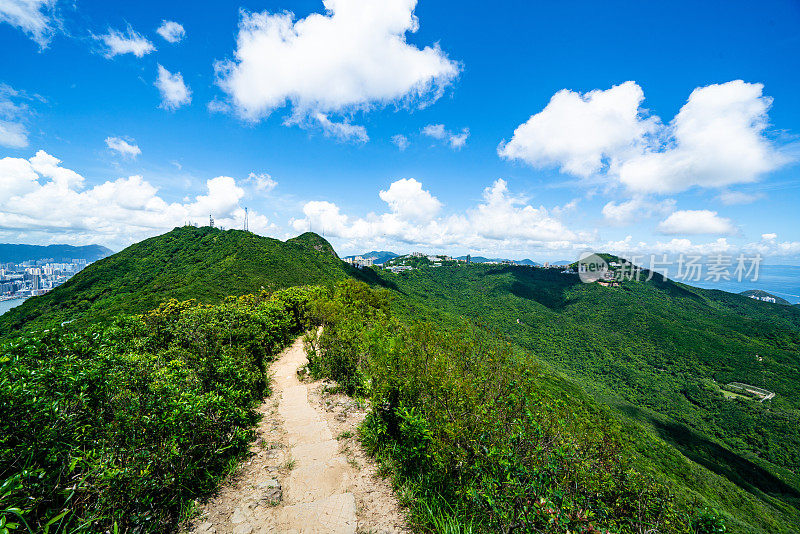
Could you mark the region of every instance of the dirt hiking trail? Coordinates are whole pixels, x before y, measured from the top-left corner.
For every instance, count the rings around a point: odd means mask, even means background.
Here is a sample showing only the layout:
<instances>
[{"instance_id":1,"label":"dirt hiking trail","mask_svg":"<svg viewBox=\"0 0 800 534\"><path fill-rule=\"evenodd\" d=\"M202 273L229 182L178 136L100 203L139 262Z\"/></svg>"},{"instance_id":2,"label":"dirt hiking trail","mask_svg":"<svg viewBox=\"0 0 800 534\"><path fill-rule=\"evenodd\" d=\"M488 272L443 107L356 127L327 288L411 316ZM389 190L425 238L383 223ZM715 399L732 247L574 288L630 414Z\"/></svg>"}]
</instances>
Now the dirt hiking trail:
<instances>
[{"instance_id":1,"label":"dirt hiking trail","mask_svg":"<svg viewBox=\"0 0 800 534\"><path fill-rule=\"evenodd\" d=\"M323 533L347 534L370 533L374 534L409 532L389 483L376 476L374 463L366 455L355 437L357 428L366 414L365 409L346 396L326 394L323 382L303 383L298 379L297 370L308 362L299 338L292 346L285 350L271 366L273 394L259 409L262 418L251 450L252 454L222 486L216 495L200 506L200 512L182 531L198 534Z\"/></svg>"}]
</instances>

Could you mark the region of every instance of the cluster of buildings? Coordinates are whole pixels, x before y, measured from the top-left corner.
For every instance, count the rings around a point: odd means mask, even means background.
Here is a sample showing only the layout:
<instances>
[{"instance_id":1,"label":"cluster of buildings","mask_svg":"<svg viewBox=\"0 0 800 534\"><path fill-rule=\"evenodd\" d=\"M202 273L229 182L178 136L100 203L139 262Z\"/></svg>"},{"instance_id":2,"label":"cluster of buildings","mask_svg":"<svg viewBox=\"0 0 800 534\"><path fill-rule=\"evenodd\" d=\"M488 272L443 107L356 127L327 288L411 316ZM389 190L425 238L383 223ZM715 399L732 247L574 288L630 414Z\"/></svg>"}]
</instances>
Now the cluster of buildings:
<instances>
[{"instance_id":1,"label":"cluster of buildings","mask_svg":"<svg viewBox=\"0 0 800 534\"><path fill-rule=\"evenodd\" d=\"M60 285L87 266L88 262L84 259L74 259L69 262L56 262L52 259L25 261L21 263L0 263L0 301L41 295Z\"/></svg>"},{"instance_id":2,"label":"cluster of buildings","mask_svg":"<svg viewBox=\"0 0 800 534\"><path fill-rule=\"evenodd\" d=\"M767 296L749 295L749 297L753 299L771 303L777 303L776 298L771 296Z\"/></svg>"},{"instance_id":3,"label":"cluster of buildings","mask_svg":"<svg viewBox=\"0 0 800 534\"><path fill-rule=\"evenodd\" d=\"M374 263L374 258L365 258L359 255L360 256L355 256L346 260L352 265L360 269L366 267L372 267Z\"/></svg>"},{"instance_id":4,"label":"cluster of buildings","mask_svg":"<svg viewBox=\"0 0 800 534\"><path fill-rule=\"evenodd\" d=\"M397 273L414 269L420 267L433 267L467 265L473 263L472 257L468 255L459 258L455 258L448 255L440 254L431 255L421 252L413 252L406 255L397 256L381 264L375 262L376 258L360 256L345 258L351 265L360 268L379 266L393 273ZM568 266L552 264L547 262L542 265L534 264L528 260L521 263L511 260L487 260L481 257L479 263L486 265L516 265L543 268L558 269L563 273L573 274L577 271L571 270Z\"/></svg>"}]
</instances>

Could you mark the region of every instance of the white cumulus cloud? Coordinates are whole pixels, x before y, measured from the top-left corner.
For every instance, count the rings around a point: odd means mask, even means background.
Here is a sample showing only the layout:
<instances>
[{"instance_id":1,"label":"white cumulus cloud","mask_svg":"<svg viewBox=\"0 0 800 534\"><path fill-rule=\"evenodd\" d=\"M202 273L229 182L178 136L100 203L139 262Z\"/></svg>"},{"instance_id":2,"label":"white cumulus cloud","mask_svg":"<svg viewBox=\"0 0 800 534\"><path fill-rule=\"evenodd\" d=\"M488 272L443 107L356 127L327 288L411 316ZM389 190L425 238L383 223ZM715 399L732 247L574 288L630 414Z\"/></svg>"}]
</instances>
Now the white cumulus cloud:
<instances>
[{"instance_id":1,"label":"white cumulus cloud","mask_svg":"<svg viewBox=\"0 0 800 534\"><path fill-rule=\"evenodd\" d=\"M211 214L218 224L227 228L241 227L245 211L240 203L245 193L232 177L220 176L207 180L203 192L182 202L169 202L159 195L158 189L141 176L131 176L108 181L88 187L86 181L79 173L62 166L58 159L43 151L39 151L29 159L8 157L0 159L0 239L14 238L36 243L61 242L90 243L97 242L115 247L120 247L189 222L205 222ZM250 211L250 228L257 232L266 232L275 228L264 216Z\"/></svg>"},{"instance_id":2,"label":"white cumulus cloud","mask_svg":"<svg viewBox=\"0 0 800 534\"><path fill-rule=\"evenodd\" d=\"M162 100L161 107L168 110L174 110L184 105L191 103L191 90L185 85L181 73L171 73L159 63L158 68L158 78L155 84L161 94Z\"/></svg>"},{"instance_id":3,"label":"white cumulus cloud","mask_svg":"<svg viewBox=\"0 0 800 534\"><path fill-rule=\"evenodd\" d=\"M511 140L500 145L498 152L501 157L522 161L536 167L557 166L564 172L583 177L599 172L615 159L638 148L642 143L644 138L654 132L658 124L656 119L644 117L640 109L644 96L642 89L635 82L629 81L606 90L596 90L582 94L565 89L556 93L542 111L532 116L515 130Z\"/></svg>"},{"instance_id":4,"label":"white cumulus cloud","mask_svg":"<svg viewBox=\"0 0 800 534\"><path fill-rule=\"evenodd\" d=\"M685 104L663 133L666 139L662 144L622 163L619 169L619 180L632 190L658 193L682 191L694 186L712 188L756 181L762 175L777 168L787 161L764 135L768 122L767 112L773 100L762 95L763 84L751 84L737 80L728 83L712 85L695 89Z\"/></svg>"},{"instance_id":5,"label":"white cumulus cloud","mask_svg":"<svg viewBox=\"0 0 800 534\"><path fill-rule=\"evenodd\" d=\"M643 194L652 193L661 194L679 192L693 187L720 188L735 184L752 182L789 161L789 157L765 136L771 99L763 95L763 84L735 81L696 88L673 120L664 125L657 116L650 116L640 107L645 95L636 83L630 81L607 90L596 90L583 95L565 89L556 93L545 108L516 129L511 140L499 146L498 151L503 158L520 160L534 166L557 166L563 172L582 177L603 173L617 180L633 193Z\"/></svg>"},{"instance_id":6,"label":"white cumulus cloud","mask_svg":"<svg viewBox=\"0 0 800 534\"><path fill-rule=\"evenodd\" d=\"M135 158L141 154L141 150L135 142L129 142L124 139L117 137L106 137L105 142L108 148L119 153L120 155Z\"/></svg>"},{"instance_id":7,"label":"white cumulus cloud","mask_svg":"<svg viewBox=\"0 0 800 534\"><path fill-rule=\"evenodd\" d=\"M730 219L721 217L715 211L705 210L680 210L672 213L658 225L657 229L660 233L673 235L677 234L688 235L699 234L730 235L736 233L736 228Z\"/></svg>"},{"instance_id":8,"label":"white cumulus cloud","mask_svg":"<svg viewBox=\"0 0 800 534\"><path fill-rule=\"evenodd\" d=\"M558 216L569 208L550 209L529 205L525 198L510 193L505 180L497 180L483 191L483 201L459 213L440 215L442 203L415 179L401 179L393 182L387 190L380 191L379 196L387 205L387 211L380 213L369 213L363 216L352 216L342 212L335 203L320 200L308 202L303 207L303 217L291 220L290 224L295 230L324 232L326 236L340 239L360 248L378 246L416 245L428 248L454 248L478 250L526 250L530 248L567 249L577 245L585 247L593 234L569 230Z\"/></svg>"},{"instance_id":9,"label":"white cumulus cloud","mask_svg":"<svg viewBox=\"0 0 800 534\"><path fill-rule=\"evenodd\" d=\"M4 22L22 30L43 49L47 47L57 27L60 23L54 13L56 0L0 0L0 23Z\"/></svg>"},{"instance_id":10,"label":"white cumulus cloud","mask_svg":"<svg viewBox=\"0 0 800 534\"><path fill-rule=\"evenodd\" d=\"M181 41L185 38L186 34L184 27L179 23L172 21L162 20L162 23L156 31L161 37L170 43L177 43Z\"/></svg>"},{"instance_id":11,"label":"white cumulus cloud","mask_svg":"<svg viewBox=\"0 0 800 534\"><path fill-rule=\"evenodd\" d=\"M391 211L403 220L422 221L428 221L436 215L442 206L441 202L428 191L423 189L421 183L411 177L410 179L400 179L392 183L388 190L379 192L380 198L389 205Z\"/></svg>"},{"instance_id":12,"label":"white cumulus cloud","mask_svg":"<svg viewBox=\"0 0 800 534\"><path fill-rule=\"evenodd\" d=\"M125 32L110 28L106 34L94 37L103 42L105 46L104 53L105 57L110 58L115 56L129 53L134 55L139 58L156 50L155 46L151 42L128 25Z\"/></svg>"},{"instance_id":13,"label":"white cumulus cloud","mask_svg":"<svg viewBox=\"0 0 800 534\"><path fill-rule=\"evenodd\" d=\"M461 68L436 45L420 48L406 42L406 34L416 32L419 23L414 13L417 0L324 0L325 13L313 13L297 21L291 12L271 13L251 13L242 11L234 58L216 65L219 86L226 92L236 112L244 119L254 121L288 105L294 118L321 113L343 113L396 103L424 104L437 99L458 74Z\"/></svg>"}]
</instances>

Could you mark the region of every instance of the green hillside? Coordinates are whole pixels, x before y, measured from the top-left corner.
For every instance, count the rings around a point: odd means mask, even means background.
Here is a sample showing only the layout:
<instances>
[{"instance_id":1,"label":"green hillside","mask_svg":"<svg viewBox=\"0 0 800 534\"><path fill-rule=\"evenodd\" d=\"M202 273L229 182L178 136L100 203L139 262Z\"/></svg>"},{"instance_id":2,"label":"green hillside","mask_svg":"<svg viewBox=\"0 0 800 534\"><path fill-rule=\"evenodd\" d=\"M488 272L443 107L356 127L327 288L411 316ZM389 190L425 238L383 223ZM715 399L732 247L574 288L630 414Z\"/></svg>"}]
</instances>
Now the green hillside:
<instances>
[{"instance_id":1,"label":"green hillside","mask_svg":"<svg viewBox=\"0 0 800 534\"><path fill-rule=\"evenodd\" d=\"M566 510L605 514L605 525L629 525L616 531L635 531L639 526L615 495L631 503L633 487L649 493L650 504L674 492L664 506L647 512L665 526L674 512L688 529L707 506L722 511L730 531L743 533L796 532L800 527L800 370L800 308L770 305L743 296L657 280L623 282L622 287L602 287L550 269L505 265L425 265L399 274L351 267L339 259L328 242L310 232L284 242L240 231L184 227L144 241L93 264L55 291L32 299L0 318L0 336L38 330L69 321L68 331L82 331L90 324L110 325L112 317L147 312L172 298L216 305L230 295L269 294L277 289L306 284L330 285L354 277L392 290L371 294L364 288L337 296L316 310L331 335L322 344L316 372L337 379L352 393L370 396L380 406L393 406L393 390L407 397L388 414L375 414L389 427L372 427L375 453L390 457L401 483L423 493L424 510L448 505L459 518L491 517L486 525L513 524L529 492L503 494L509 487L492 485L505 477L524 477ZM530 430L550 418L564 428L557 433L564 445L556 457L538 458L540 451L514 448L529 441ZM585 484L596 470L595 443L606 455L619 448L624 457L607 465L613 479L595 481L599 502L585 486L566 501L557 484ZM434 449L422 459L404 433L416 433ZM560 465L545 478L536 478L543 461ZM627 487L626 465L645 477ZM520 461L533 471L499 472ZM767 400L737 383L775 393ZM438 358L441 368L434 375L420 371ZM510 402L529 404L526 421ZM486 389L499 388L492 403L483 404ZM362 307L374 301L377 311L360 318ZM440 412L443 399L453 402L457 412ZM477 487L468 481L477 476L488 476ZM508 426L493 428L495 414ZM384 299L394 311L383 318ZM435 519L418 519L429 529ZM448 425L445 434L427 434ZM484 353L500 359L482 362Z\"/></svg>"},{"instance_id":2,"label":"green hillside","mask_svg":"<svg viewBox=\"0 0 800 534\"><path fill-rule=\"evenodd\" d=\"M767 305L739 295L699 289L666 281L626 282L619 288L580 283L577 276L531 267L474 265L455 267L424 268L399 274L379 273L389 283L395 284L402 297L403 312L407 317L434 316L442 326L464 319L482 326L533 355L578 384L622 415L632 436L643 430L681 452L682 458L666 449L639 444L661 470L737 518L741 532L796 531L800 526L800 405L798 357L800 350L800 309ZM739 381L777 393L767 402L730 393L725 385ZM742 502L764 510L756 514L742 512ZM714 483L710 471L723 477Z\"/></svg>"},{"instance_id":3,"label":"green hillside","mask_svg":"<svg viewBox=\"0 0 800 534\"><path fill-rule=\"evenodd\" d=\"M209 227L180 227L162 235L134 244L120 252L92 264L61 286L42 296L32 298L0 317L0 336L23 327L27 329L45 327L67 321L82 323L105 321L120 313L138 313L152 309L171 297L181 300L195 299L203 303L217 303L227 296L259 292L261 288L272 290L303 284L324 283L359 274L356 270L339 260L329 243L316 234L307 233L284 242L238 230L225 231Z\"/></svg>"}]
</instances>

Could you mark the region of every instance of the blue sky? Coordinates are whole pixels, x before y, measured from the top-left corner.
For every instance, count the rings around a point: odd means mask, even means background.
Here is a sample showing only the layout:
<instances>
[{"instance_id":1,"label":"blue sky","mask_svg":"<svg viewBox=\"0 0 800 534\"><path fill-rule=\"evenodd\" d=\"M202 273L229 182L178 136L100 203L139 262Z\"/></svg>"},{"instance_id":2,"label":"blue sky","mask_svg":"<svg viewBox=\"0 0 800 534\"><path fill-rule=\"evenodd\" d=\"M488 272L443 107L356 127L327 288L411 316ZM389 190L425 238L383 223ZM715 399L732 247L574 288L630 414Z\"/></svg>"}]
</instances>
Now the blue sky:
<instances>
[{"instance_id":1,"label":"blue sky","mask_svg":"<svg viewBox=\"0 0 800 534\"><path fill-rule=\"evenodd\" d=\"M244 206L250 209L252 230L283 239L307 229L325 233L341 254L376 249L441 251L551 260L573 257L588 248L628 252L761 252L773 263L799 263L800 251L798 156L800 64L800 5L796 2L671 2L552 2L460 3L402 0L269 1L198 6L195 2L144 2L128 3L0 0L0 242L101 243L116 249L187 221L203 224L211 213L223 227L240 227Z\"/></svg>"}]
</instances>

